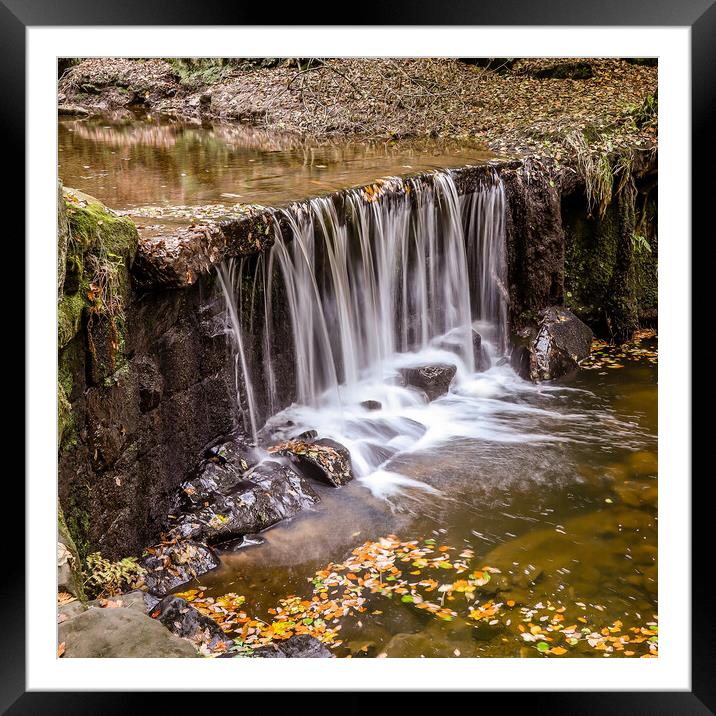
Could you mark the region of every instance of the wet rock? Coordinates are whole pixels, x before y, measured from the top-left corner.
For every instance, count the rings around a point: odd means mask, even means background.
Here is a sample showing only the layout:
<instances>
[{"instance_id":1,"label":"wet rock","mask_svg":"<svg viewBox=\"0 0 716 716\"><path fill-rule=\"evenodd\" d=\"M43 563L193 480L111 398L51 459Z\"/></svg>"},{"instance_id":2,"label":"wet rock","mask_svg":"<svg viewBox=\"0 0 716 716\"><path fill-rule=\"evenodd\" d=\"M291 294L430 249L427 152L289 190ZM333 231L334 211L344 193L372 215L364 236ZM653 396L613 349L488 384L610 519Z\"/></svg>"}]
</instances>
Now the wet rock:
<instances>
[{"instance_id":1,"label":"wet rock","mask_svg":"<svg viewBox=\"0 0 716 716\"><path fill-rule=\"evenodd\" d=\"M542 575L544 570L541 566L531 564L527 564L518 571L514 578L514 583L519 587L526 589L534 585L539 580Z\"/></svg>"},{"instance_id":2,"label":"wet rock","mask_svg":"<svg viewBox=\"0 0 716 716\"><path fill-rule=\"evenodd\" d=\"M509 575L501 573L492 573L488 582L480 587L479 588L482 593L494 595L507 590L511 588L512 584L512 580Z\"/></svg>"},{"instance_id":3,"label":"wet rock","mask_svg":"<svg viewBox=\"0 0 716 716\"><path fill-rule=\"evenodd\" d=\"M58 615L58 624L73 618L86 611L88 607L82 601L76 600L59 606L57 611Z\"/></svg>"},{"instance_id":4,"label":"wet rock","mask_svg":"<svg viewBox=\"0 0 716 716\"><path fill-rule=\"evenodd\" d=\"M318 434L317 430L310 429L312 430L307 430L302 432L296 436L296 439L301 440L312 440L317 438Z\"/></svg>"},{"instance_id":5,"label":"wet rock","mask_svg":"<svg viewBox=\"0 0 716 716\"><path fill-rule=\"evenodd\" d=\"M319 640L312 636L304 634L305 635L295 635L286 640L255 649L253 655L258 658L332 658L332 654Z\"/></svg>"},{"instance_id":6,"label":"wet rock","mask_svg":"<svg viewBox=\"0 0 716 716\"><path fill-rule=\"evenodd\" d=\"M556 379L575 370L579 362L589 355L593 335L591 329L568 310L554 305L543 312L536 336L530 350L529 378L536 382Z\"/></svg>"},{"instance_id":7,"label":"wet rock","mask_svg":"<svg viewBox=\"0 0 716 716\"><path fill-rule=\"evenodd\" d=\"M260 535L254 534L249 534L226 542L222 542L218 547L222 552L233 552L249 547L263 544L267 541Z\"/></svg>"},{"instance_id":8,"label":"wet rock","mask_svg":"<svg viewBox=\"0 0 716 716\"><path fill-rule=\"evenodd\" d=\"M404 368L400 371L404 378L407 385L423 390L430 401L434 400L447 392L456 372L456 365L437 363L418 367Z\"/></svg>"},{"instance_id":9,"label":"wet rock","mask_svg":"<svg viewBox=\"0 0 716 716\"><path fill-rule=\"evenodd\" d=\"M151 593L162 597L177 587L219 566L220 562L214 551L207 545L188 540L176 540L172 542L159 544L146 549L145 554L138 562L147 571L143 578L144 582L144 588Z\"/></svg>"},{"instance_id":10,"label":"wet rock","mask_svg":"<svg viewBox=\"0 0 716 716\"><path fill-rule=\"evenodd\" d=\"M645 476L656 476L658 473L658 457L656 453L647 451L639 451L629 455L629 465L634 474Z\"/></svg>"},{"instance_id":11,"label":"wet rock","mask_svg":"<svg viewBox=\"0 0 716 716\"><path fill-rule=\"evenodd\" d=\"M64 658L97 658L196 657L197 653L189 641L180 638L169 631L159 622L133 609L121 608L112 608L102 609L92 608L58 625L59 643L65 643Z\"/></svg>"},{"instance_id":12,"label":"wet rock","mask_svg":"<svg viewBox=\"0 0 716 716\"><path fill-rule=\"evenodd\" d=\"M474 329L470 328L472 348L476 372L483 372L492 366L486 350L482 344L482 335ZM436 347L440 349L452 352L458 355L462 355L465 344L465 333L464 329L457 329L438 339L435 343Z\"/></svg>"},{"instance_id":13,"label":"wet rock","mask_svg":"<svg viewBox=\"0 0 716 716\"><path fill-rule=\"evenodd\" d=\"M624 505L631 507L647 507L656 509L658 504L658 486L642 480L626 480L613 486L614 491Z\"/></svg>"},{"instance_id":14,"label":"wet rock","mask_svg":"<svg viewBox=\"0 0 716 716\"><path fill-rule=\"evenodd\" d=\"M378 401L374 400L365 400L360 403L360 406L370 411L382 409L382 403Z\"/></svg>"},{"instance_id":15,"label":"wet rock","mask_svg":"<svg viewBox=\"0 0 716 716\"><path fill-rule=\"evenodd\" d=\"M397 448L381 445L374 443L366 442L362 447L370 453L371 463L376 466L384 463L391 459L398 451Z\"/></svg>"},{"instance_id":16,"label":"wet rock","mask_svg":"<svg viewBox=\"0 0 716 716\"><path fill-rule=\"evenodd\" d=\"M351 460L349 451L342 444L327 438L323 438L311 441L291 440L271 447L267 450L273 454L288 456L297 467L305 474L312 478L329 484L335 487L341 486L353 479Z\"/></svg>"},{"instance_id":17,"label":"wet rock","mask_svg":"<svg viewBox=\"0 0 716 716\"><path fill-rule=\"evenodd\" d=\"M265 461L243 473L237 470L235 462L223 464L209 460L205 465L199 476L185 483L182 487L184 502L174 526L170 531L170 535L187 539L199 539L215 544L258 532L294 515L319 501L319 497L304 478L289 466L272 461Z\"/></svg>"},{"instance_id":18,"label":"wet rock","mask_svg":"<svg viewBox=\"0 0 716 716\"><path fill-rule=\"evenodd\" d=\"M207 616L203 615L188 602L178 596L167 596L159 602L149 615L156 619L177 636L188 640L198 649L203 646L212 651L227 649L234 644L224 633L216 622Z\"/></svg>"},{"instance_id":19,"label":"wet rock","mask_svg":"<svg viewBox=\"0 0 716 716\"><path fill-rule=\"evenodd\" d=\"M158 407L164 390L164 382L158 364L147 356L136 361L135 368L137 370L139 394L139 405L141 413L145 413Z\"/></svg>"},{"instance_id":20,"label":"wet rock","mask_svg":"<svg viewBox=\"0 0 716 716\"><path fill-rule=\"evenodd\" d=\"M192 285L200 276L209 272L213 266L222 260L226 241L221 229L214 225L197 225L188 227L177 228L173 233L160 235L140 235L139 246L133 268L133 275L138 285L144 288L153 287L181 288Z\"/></svg>"}]
</instances>

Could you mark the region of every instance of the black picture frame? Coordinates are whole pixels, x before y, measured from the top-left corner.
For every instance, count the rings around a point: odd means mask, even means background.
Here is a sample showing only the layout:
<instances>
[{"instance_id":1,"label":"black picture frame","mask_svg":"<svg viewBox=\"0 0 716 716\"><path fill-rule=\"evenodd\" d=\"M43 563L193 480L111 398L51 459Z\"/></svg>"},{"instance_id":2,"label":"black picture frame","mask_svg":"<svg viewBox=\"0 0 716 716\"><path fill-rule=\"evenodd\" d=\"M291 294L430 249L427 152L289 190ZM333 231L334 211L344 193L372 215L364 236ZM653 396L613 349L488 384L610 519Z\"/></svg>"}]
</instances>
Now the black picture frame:
<instances>
[{"instance_id":1,"label":"black picture frame","mask_svg":"<svg viewBox=\"0 0 716 716\"><path fill-rule=\"evenodd\" d=\"M508 0L486 3L435 3L395 0L367 11L351 13L350 24L362 19L369 25L591 26L679 26L691 28L692 146L692 200L693 234L703 226L702 239L706 243L713 233L707 215L711 213L713 181L707 173L713 165L714 143L711 134L716 125L716 0L590 0ZM153 25L266 25L271 12L256 5L205 0L199 5L186 0L134 0L101 4L93 0L68 0L52 3L47 0L0 0L0 84L6 160L15 186L25 184L25 31L28 26ZM706 491L710 476L707 472L692 482L692 565L666 566L670 573L692 567L692 624L684 623L692 638L692 690L680 692L594 692L510 693L510 706L544 712L620 714L716 714L716 630L710 608L713 598L710 588L711 541L704 527L711 507ZM0 651L0 712L11 714L66 713L129 713L157 707L149 694L115 693L27 692L25 682L25 631L27 618L24 601L25 565L17 543L6 554L6 564L0 584L0 633L4 645ZM280 9L282 24L321 24L314 21L327 18L331 24L339 24L334 7L328 12L318 4L312 4L310 11L299 5ZM23 485L8 471L4 496L15 515L23 514L18 505L25 504ZM24 259L16 242L13 257L13 274ZM691 249L690 237L680 237L686 251ZM481 695L474 708L484 708L486 695ZM13 222L22 222L23 212L14 211ZM21 236L18 224L13 223L13 236ZM21 527L15 527L16 540L23 534ZM693 302L696 317L702 302ZM25 532L32 529L31 516ZM166 694L161 703L166 708ZM23 327L15 335L23 335Z\"/></svg>"}]
</instances>

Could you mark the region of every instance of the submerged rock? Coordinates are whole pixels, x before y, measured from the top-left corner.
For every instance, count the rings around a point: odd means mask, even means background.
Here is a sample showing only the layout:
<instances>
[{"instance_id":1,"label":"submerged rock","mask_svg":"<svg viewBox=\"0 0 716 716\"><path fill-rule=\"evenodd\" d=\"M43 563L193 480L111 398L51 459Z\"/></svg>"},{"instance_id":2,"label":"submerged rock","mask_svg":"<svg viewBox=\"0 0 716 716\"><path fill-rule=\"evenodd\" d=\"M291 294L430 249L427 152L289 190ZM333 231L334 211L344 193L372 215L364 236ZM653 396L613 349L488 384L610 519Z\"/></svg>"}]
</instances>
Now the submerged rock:
<instances>
[{"instance_id":1,"label":"submerged rock","mask_svg":"<svg viewBox=\"0 0 716 716\"><path fill-rule=\"evenodd\" d=\"M374 400L365 400L360 403L360 406L370 411L383 409L381 402Z\"/></svg>"},{"instance_id":2,"label":"submerged rock","mask_svg":"<svg viewBox=\"0 0 716 716\"><path fill-rule=\"evenodd\" d=\"M152 611L150 616L156 619L175 635L188 640L198 649L203 646L212 651L227 649L233 645L233 641L227 637L216 622L209 617L202 614L184 599L173 595L163 598Z\"/></svg>"},{"instance_id":3,"label":"submerged rock","mask_svg":"<svg viewBox=\"0 0 716 716\"><path fill-rule=\"evenodd\" d=\"M273 461L265 461L241 474L233 470L231 466L209 461L199 476L183 485L184 503L175 525L170 532L172 536L188 539L199 539L215 544L258 532L294 515L319 501L319 497L304 478L290 467Z\"/></svg>"},{"instance_id":4,"label":"submerged rock","mask_svg":"<svg viewBox=\"0 0 716 716\"><path fill-rule=\"evenodd\" d=\"M219 566L220 562L213 550L207 545L188 540L176 540L147 548L143 557L139 560L139 564L147 571L144 577L144 586L149 592L162 597L177 587Z\"/></svg>"},{"instance_id":5,"label":"submerged rock","mask_svg":"<svg viewBox=\"0 0 716 716\"><path fill-rule=\"evenodd\" d=\"M273 446L268 449L270 453L289 457L299 469L310 477L327 483L335 487L341 486L353 479L353 474L349 450L339 443L327 438L308 441L292 440Z\"/></svg>"},{"instance_id":6,"label":"submerged rock","mask_svg":"<svg viewBox=\"0 0 716 716\"><path fill-rule=\"evenodd\" d=\"M283 641L254 649L253 655L258 658L332 658L330 651L317 639L310 635L305 634L293 636Z\"/></svg>"},{"instance_id":7,"label":"submerged rock","mask_svg":"<svg viewBox=\"0 0 716 716\"><path fill-rule=\"evenodd\" d=\"M543 312L538 331L530 352L530 378L534 381L552 380L567 374L576 369L579 362L589 355L593 334L590 328L568 310L560 307L553 306L548 308Z\"/></svg>"},{"instance_id":8,"label":"submerged rock","mask_svg":"<svg viewBox=\"0 0 716 716\"><path fill-rule=\"evenodd\" d=\"M404 378L407 385L423 390L430 401L434 400L447 392L452 381L456 373L456 365L437 363L418 367L402 368L400 371Z\"/></svg>"},{"instance_id":9,"label":"submerged rock","mask_svg":"<svg viewBox=\"0 0 716 716\"><path fill-rule=\"evenodd\" d=\"M483 372L489 369L491 365L489 357L485 348L482 344L482 337L480 333L471 328L471 339L475 368L475 372ZM464 329L458 329L440 338L435 342L435 346L440 349L452 352L458 355L462 355L465 344L464 335L465 337Z\"/></svg>"},{"instance_id":10,"label":"submerged rock","mask_svg":"<svg viewBox=\"0 0 716 716\"><path fill-rule=\"evenodd\" d=\"M161 623L134 609L120 608L108 608L102 609L92 608L58 625L59 643L64 643L64 658L127 658L196 657L197 653L190 642L171 633Z\"/></svg>"}]
</instances>

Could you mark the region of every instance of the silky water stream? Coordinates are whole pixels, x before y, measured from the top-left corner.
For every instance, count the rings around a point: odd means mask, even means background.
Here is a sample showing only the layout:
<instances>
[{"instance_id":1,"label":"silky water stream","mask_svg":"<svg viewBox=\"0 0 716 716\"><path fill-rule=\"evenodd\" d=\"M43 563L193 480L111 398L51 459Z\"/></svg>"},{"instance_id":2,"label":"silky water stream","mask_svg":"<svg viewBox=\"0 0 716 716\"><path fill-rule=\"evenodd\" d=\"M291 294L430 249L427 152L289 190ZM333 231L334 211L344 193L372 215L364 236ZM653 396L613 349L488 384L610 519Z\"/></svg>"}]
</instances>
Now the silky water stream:
<instances>
[{"instance_id":1,"label":"silky water stream","mask_svg":"<svg viewBox=\"0 0 716 716\"><path fill-rule=\"evenodd\" d=\"M626 360L620 370L582 370L567 380L537 385L522 380L510 367L506 316L504 194L497 176L460 197L449 172L436 172L427 180L397 180L402 190L375 197L359 189L347 192L341 202L327 196L282 210L271 249L257 260L231 259L218 269L227 306L227 329L234 340L238 397L245 429L261 447L312 430L349 448L356 480L339 489L317 486L321 503L262 534L258 544L222 554L222 568L204 576L190 598L211 599L228 592L246 597L234 633L246 643L308 632L331 644L337 656L654 656L657 649L657 545L656 368L648 362ZM448 393L434 400L402 383L399 369L431 363L455 364L456 374ZM287 339L293 343L294 403L281 409L273 357ZM473 330L483 338L481 352L474 351ZM247 342L258 335L261 349L250 351ZM363 401L378 401L379 409L367 409Z\"/></svg>"}]
</instances>

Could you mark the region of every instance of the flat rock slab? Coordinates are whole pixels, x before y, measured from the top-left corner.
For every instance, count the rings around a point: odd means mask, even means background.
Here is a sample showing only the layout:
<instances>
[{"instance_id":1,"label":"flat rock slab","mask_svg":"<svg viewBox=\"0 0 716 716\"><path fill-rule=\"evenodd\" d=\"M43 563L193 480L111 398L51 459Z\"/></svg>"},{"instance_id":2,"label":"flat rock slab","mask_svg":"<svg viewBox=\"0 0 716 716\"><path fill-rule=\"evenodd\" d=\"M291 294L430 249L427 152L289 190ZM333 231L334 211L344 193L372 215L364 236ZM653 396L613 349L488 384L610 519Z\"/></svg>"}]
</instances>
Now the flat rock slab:
<instances>
[{"instance_id":1,"label":"flat rock slab","mask_svg":"<svg viewBox=\"0 0 716 716\"><path fill-rule=\"evenodd\" d=\"M146 549L145 554L139 562L147 571L144 577L144 588L151 593L162 597L177 587L219 566L220 562L218 557L212 549L204 544L188 540L179 540L173 542L159 544Z\"/></svg>"},{"instance_id":2,"label":"flat rock slab","mask_svg":"<svg viewBox=\"0 0 716 716\"><path fill-rule=\"evenodd\" d=\"M400 368L400 373L404 377L406 385L414 387L424 391L427 395L429 402L447 393L450 385L456 373L456 365L441 363L436 363L417 367Z\"/></svg>"},{"instance_id":3,"label":"flat rock slab","mask_svg":"<svg viewBox=\"0 0 716 716\"><path fill-rule=\"evenodd\" d=\"M64 643L64 658L138 658L197 657L197 652L189 641L180 638L169 631L159 622L133 609L119 608L96 609L92 608L61 624L58 628L60 644Z\"/></svg>"},{"instance_id":4,"label":"flat rock slab","mask_svg":"<svg viewBox=\"0 0 716 716\"><path fill-rule=\"evenodd\" d=\"M353 474L350 454L347 448L339 443L327 438L322 438L315 440L291 440L268 448L269 453L288 456L301 471L313 478L335 487L340 487L353 479Z\"/></svg>"}]
</instances>

